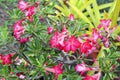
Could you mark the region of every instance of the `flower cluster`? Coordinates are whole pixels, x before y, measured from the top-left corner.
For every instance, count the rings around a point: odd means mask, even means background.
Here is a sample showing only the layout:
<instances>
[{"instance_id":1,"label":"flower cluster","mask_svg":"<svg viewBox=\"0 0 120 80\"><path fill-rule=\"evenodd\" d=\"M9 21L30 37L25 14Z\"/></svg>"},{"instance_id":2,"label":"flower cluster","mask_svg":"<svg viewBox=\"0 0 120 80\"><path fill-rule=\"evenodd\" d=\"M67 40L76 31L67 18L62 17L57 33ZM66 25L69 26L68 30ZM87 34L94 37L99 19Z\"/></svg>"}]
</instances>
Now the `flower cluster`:
<instances>
[{"instance_id":1,"label":"flower cluster","mask_svg":"<svg viewBox=\"0 0 120 80\"><path fill-rule=\"evenodd\" d=\"M75 36L70 36L66 28L66 27L65 25L61 32L55 32L50 41L51 48L54 47L60 50L64 50L66 52L70 52L70 51L74 52L79 48L81 44Z\"/></svg>"},{"instance_id":2,"label":"flower cluster","mask_svg":"<svg viewBox=\"0 0 120 80\"><path fill-rule=\"evenodd\" d=\"M33 18L32 17L35 13L36 11L35 10L36 4L38 6L39 3L37 3L34 5L30 5L26 2L24 0L20 0L18 4L18 8L24 13L26 18L29 18L27 19L31 22L33 22Z\"/></svg>"},{"instance_id":3,"label":"flower cluster","mask_svg":"<svg viewBox=\"0 0 120 80\"><path fill-rule=\"evenodd\" d=\"M98 26L97 28L93 28L92 30L92 34L91 35L87 34L82 35L77 37L74 35L70 35L68 30L67 29L65 25L62 30L59 32L57 31L55 32L50 40L50 44L51 48L56 48L60 50L68 53L72 51L74 54L78 50L80 54L84 54L83 53L87 56L95 51L99 51L101 43L103 43L103 46L107 48L111 47L110 46L109 38L112 33L113 33L116 28L116 27L115 25L112 29L111 27L110 29L111 21L110 19L104 19L99 22L101 22ZM101 73L99 69L91 67L85 66L87 65L80 63L82 64L77 64L75 67L75 71L80 72L81 75L85 74L83 73L85 72L93 70L91 71L97 71L98 73L92 76L88 76L88 75L83 79L86 80L99 80L100 78ZM71 14L70 13L69 20L73 21L74 20L74 16L75 15ZM51 30L48 30L48 33L50 33L54 30L53 29L52 27Z\"/></svg>"},{"instance_id":4,"label":"flower cluster","mask_svg":"<svg viewBox=\"0 0 120 80\"><path fill-rule=\"evenodd\" d=\"M25 19L17 21L14 25L14 36L16 38L16 40L19 40L22 45L23 43L28 42L29 39L29 36L24 38L21 38L22 35L24 34L25 30L24 26L23 26L23 23L27 19L32 23L33 22L33 16L35 14L36 11L35 11L35 7L37 7L39 3L36 3L34 5L31 5L26 2L24 0L20 0L18 4L18 7L25 14ZM37 5L37 6L36 6Z\"/></svg>"},{"instance_id":5,"label":"flower cluster","mask_svg":"<svg viewBox=\"0 0 120 80\"><path fill-rule=\"evenodd\" d=\"M50 40L50 44L52 48L53 47L56 48L60 50L64 50L64 52L68 52L73 51L71 52L75 53L77 49L78 51L79 49L80 53L84 53L87 57L88 55L89 54L95 51L99 50L100 46L100 44L102 41L104 45L107 49L110 46L109 39L111 33L113 33L113 32L116 28L116 26L111 29L110 26L111 21L109 18L108 20L106 19L99 21L101 22L98 26L98 28L93 28L92 30L92 34L91 38L88 34L81 36L80 35L77 39L75 36L76 35L69 35L69 31L65 28L67 27L65 25L64 28L61 32L58 32L58 31L54 33L54 34ZM72 21L74 20L74 16L75 15L71 14L70 13L69 20L73 20ZM97 30L99 29L103 28L101 27L105 28L102 30ZM50 33L50 30L47 32Z\"/></svg>"}]
</instances>

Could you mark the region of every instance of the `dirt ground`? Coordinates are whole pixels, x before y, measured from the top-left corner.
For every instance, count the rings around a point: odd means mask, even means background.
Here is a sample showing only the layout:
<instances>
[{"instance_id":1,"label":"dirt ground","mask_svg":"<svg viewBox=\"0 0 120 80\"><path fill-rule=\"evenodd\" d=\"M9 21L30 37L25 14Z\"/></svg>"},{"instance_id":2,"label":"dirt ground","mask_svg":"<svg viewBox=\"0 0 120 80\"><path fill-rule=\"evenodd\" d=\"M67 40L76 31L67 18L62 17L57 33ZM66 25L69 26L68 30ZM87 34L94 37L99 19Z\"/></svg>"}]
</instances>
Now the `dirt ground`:
<instances>
[{"instance_id":1,"label":"dirt ground","mask_svg":"<svg viewBox=\"0 0 120 80\"><path fill-rule=\"evenodd\" d=\"M9 19L9 17L6 11L3 7L0 6L0 26L2 26L5 21Z\"/></svg>"}]
</instances>

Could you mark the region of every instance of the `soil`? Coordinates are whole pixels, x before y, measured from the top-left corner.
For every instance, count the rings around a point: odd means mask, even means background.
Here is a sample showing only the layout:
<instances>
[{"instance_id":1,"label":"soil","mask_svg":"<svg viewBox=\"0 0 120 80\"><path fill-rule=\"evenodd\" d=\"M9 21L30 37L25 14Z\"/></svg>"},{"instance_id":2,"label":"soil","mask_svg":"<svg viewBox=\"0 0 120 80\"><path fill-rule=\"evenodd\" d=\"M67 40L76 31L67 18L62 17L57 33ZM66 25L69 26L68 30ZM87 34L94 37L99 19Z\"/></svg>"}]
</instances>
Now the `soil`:
<instances>
[{"instance_id":1,"label":"soil","mask_svg":"<svg viewBox=\"0 0 120 80\"><path fill-rule=\"evenodd\" d=\"M0 6L0 26L2 26L3 25L5 21L9 19L9 17L6 11L3 7Z\"/></svg>"}]
</instances>

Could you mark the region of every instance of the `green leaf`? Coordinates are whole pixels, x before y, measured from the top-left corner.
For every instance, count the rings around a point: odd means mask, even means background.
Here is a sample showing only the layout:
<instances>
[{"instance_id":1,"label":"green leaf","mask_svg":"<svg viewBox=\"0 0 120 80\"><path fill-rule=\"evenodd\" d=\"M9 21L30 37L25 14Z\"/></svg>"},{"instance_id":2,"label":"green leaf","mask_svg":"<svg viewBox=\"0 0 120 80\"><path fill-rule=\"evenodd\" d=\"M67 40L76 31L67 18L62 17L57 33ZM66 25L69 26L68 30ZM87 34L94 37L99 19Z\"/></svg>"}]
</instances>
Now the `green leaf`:
<instances>
[{"instance_id":1,"label":"green leaf","mask_svg":"<svg viewBox=\"0 0 120 80\"><path fill-rule=\"evenodd\" d=\"M79 18L84 20L86 22L90 24L91 25L90 28L91 30L93 26L90 21L84 14L85 13L83 13L75 6L68 2L68 3L73 11L75 11Z\"/></svg>"},{"instance_id":2,"label":"green leaf","mask_svg":"<svg viewBox=\"0 0 120 80\"><path fill-rule=\"evenodd\" d=\"M58 77L58 80L62 80L63 75L61 73Z\"/></svg>"},{"instance_id":3,"label":"green leaf","mask_svg":"<svg viewBox=\"0 0 120 80\"><path fill-rule=\"evenodd\" d=\"M76 80L81 80L83 79L79 76Z\"/></svg>"},{"instance_id":4,"label":"green leaf","mask_svg":"<svg viewBox=\"0 0 120 80\"><path fill-rule=\"evenodd\" d=\"M115 26L117 23L118 18L120 10L120 3L119 5L120 1L120 0L114 0L117 2L113 5L115 5L115 8L112 15L111 14L112 18L111 17L112 20L111 27Z\"/></svg>"}]
</instances>

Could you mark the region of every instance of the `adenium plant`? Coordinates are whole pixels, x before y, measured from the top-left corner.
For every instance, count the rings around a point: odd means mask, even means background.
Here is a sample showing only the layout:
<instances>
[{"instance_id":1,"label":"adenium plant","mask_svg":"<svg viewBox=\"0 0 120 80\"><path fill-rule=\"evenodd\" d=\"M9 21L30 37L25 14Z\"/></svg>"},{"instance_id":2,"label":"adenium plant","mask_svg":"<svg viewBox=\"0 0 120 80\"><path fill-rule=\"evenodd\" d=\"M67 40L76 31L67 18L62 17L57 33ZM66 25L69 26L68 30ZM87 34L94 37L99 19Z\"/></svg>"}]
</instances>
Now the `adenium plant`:
<instances>
[{"instance_id":1,"label":"adenium plant","mask_svg":"<svg viewBox=\"0 0 120 80\"><path fill-rule=\"evenodd\" d=\"M51 13L54 13L55 9L53 9L55 4L51 5L50 5L49 1L33 1L27 2L23 0L19 0L18 5L18 13L22 14L21 16L16 14L18 16L17 20L15 20L12 27L13 35L11 34L12 39L12 43L17 44L17 48L12 47L7 45L8 48L14 52L12 53L1 53L0 56L1 65L0 70L0 79L3 80L15 79L30 80L75 80L73 79L82 80L101 80L99 79L110 80L115 78L119 76L114 72L119 67L119 63L118 58L120 57L119 53L118 46L114 45L116 41L120 41L119 36L120 35L114 36L114 31L116 30L117 26L118 25L116 25L111 28L111 24L112 20L107 18L103 19L100 20L100 24L92 29L93 30L88 30L89 24L80 20L76 18L75 17L73 13L72 13L68 16L64 16L58 19L51 17ZM105 53L102 56L101 53ZM113 75L110 78L109 75ZM93 55L97 55L97 57L95 56Z\"/></svg>"}]
</instances>

